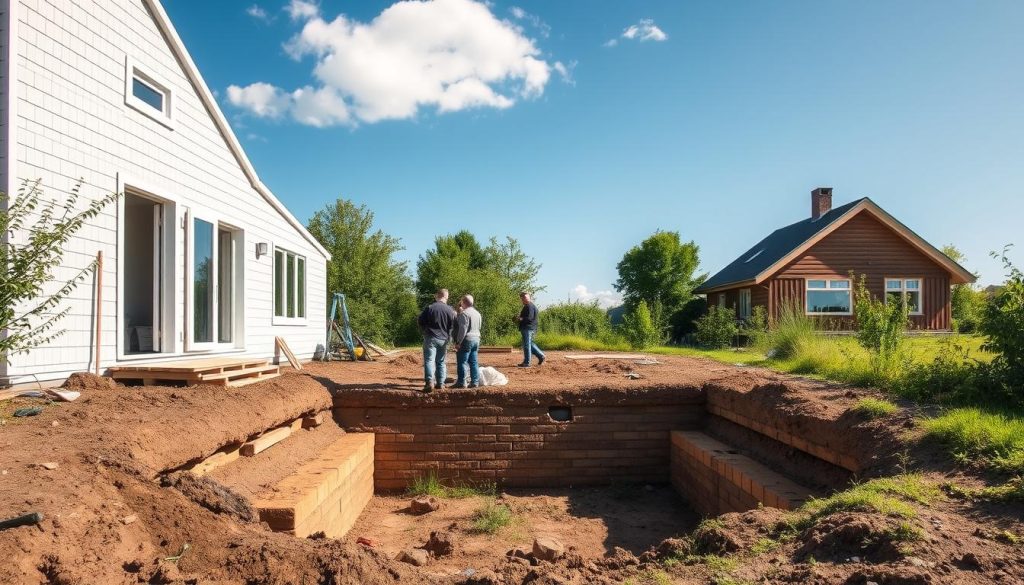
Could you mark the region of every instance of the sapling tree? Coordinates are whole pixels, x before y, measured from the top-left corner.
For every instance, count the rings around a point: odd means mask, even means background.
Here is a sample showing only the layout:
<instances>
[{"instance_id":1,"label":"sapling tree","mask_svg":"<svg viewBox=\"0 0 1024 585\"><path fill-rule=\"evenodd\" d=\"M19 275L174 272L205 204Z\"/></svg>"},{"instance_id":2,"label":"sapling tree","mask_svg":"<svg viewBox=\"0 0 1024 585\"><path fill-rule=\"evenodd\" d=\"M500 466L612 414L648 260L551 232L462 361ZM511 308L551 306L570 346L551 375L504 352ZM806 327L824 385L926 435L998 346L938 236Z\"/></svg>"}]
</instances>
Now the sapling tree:
<instances>
[{"instance_id":1,"label":"sapling tree","mask_svg":"<svg viewBox=\"0 0 1024 585\"><path fill-rule=\"evenodd\" d=\"M0 282L0 350L0 360L7 362L11 356L27 352L51 341L65 333L58 325L71 309L62 303L95 267L95 260L80 269L67 281L57 281L57 290L47 293L47 285L55 281L55 271L61 264L67 244L82 226L118 197L117 192L89 202L83 211L77 209L82 183L77 183L62 204L55 199L44 201L39 180L33 182L25 181L19 189L17 199L11 200L7 194L0 194L0 264L4 269Z\"/></svg>"}]
</instances>

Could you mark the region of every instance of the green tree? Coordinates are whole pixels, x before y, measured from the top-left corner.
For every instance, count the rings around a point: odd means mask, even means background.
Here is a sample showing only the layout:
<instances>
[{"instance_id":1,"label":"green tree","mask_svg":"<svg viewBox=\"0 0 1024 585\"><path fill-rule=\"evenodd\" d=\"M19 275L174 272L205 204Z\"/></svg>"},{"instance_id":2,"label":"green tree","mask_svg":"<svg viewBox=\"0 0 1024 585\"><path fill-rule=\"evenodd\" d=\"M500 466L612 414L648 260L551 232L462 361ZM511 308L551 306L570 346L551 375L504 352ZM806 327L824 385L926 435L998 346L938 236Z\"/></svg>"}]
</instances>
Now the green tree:
<instances>
[{"instance_id":1,"label":"green tree","mask_svg":"<svg viewBox=\"0 0 1024 585\"><path fill-rule=\"evenodd\" d=\"M624 322L621 328L622 333L633 349L645 349L661 343L661 334L652 317L646 301L641 300L624 316Z\"/></svg>"},{"instance_id":2,"label":"green tree","mask_svg":"<svg viewBox=\"0 0 1024 585\"><path fill-rule=\"evenodd\" d=\"M999 383L1019 404L1024 402L1024 273L1007 258L1008 249L1004 249L1002 254L992 256L1001 259L1007 272L1007 279L1004 285L986 306L980 330L987 337L984 348L998 354L991 363Z\"/></svg>"},{"instance_id":3,"label":"green tree","mask_svg":"<svg viewBox=\"0 0 1024 585\"><path fill-rule=\"evenodd\" d=\"M466 230L456 234L437 237L433 248L424 253L417 262L416 288L421 305L430 302L438 288L447 288L453 300L467 293L474 296L477 308L484 317L482 336L485 343L493 343L497 338L514 333L517 328L514 318L520 311L519 292L525 290L533 293L543 289L535 283L540 265L522 251L516 239L508 238L503 243L493 237L487 246L481 246L475 236Z\"/></svg>"},{"instance_id":4,"label":"green tree","mask_svg":"<svg viewBox=\"0 0 1024 585\"><path fill-rule=\"evenodd\" d=\"M693 290L704 280L704 276L694 276L699 260L699 248L693 241L682 243L679 232L669 231L657 231L638 245L631 248L617 265L618 275L614 288L623 294L623 299L628 311L636 307L640 301L644 301L651 312L655 324L662 332L666 329L672 316L693 298Z\"/></svg>"},{"instance_id":5,"label":"green tree","mask_svg":"<svg viewBox=\"0 0 1024 585\"><path fill-rule=\"evenodd\" d=\"M77 183L61 206L55 199L43 203L40 181L22 183L15 201L11 202L6 194L0 194L0 265L5 269L0 281L0 330L6 333L0 337L0 360L7 362L11 356L27 352L60 337L66 331L57 327L71 309L60 306L95 267L95 261L79 269L73 277L57 284L56 290L50 292L57 267L61 265L64 251L75 233L89 220L96 217L106 205L116 200L119 194L114 193L90 202L83 211L76 211L82 183Z\"/></svg>"},{"instance_id":6,"label":"green tree","mask_svg":"<svg viewBox=\"0 0 1024 585\"><path fill-rule=\"evenodd\" d=\"M358 205L346 199L340 198L315 213L309 222L309 231L332 254L327 273L328 293L340 292L345 294L353 330L359 334L380 343L391 344L416 339L415 317L417 305L407 264L395 259L395 255L403 249L399 239L374 228L374 214L364 205Z\"/></svg>"},{"instance_id":7,"label":"green tree","mask_svg":"<svg viewBox=\"0 0 1024 585\"><path fill-rule=\"evenodd\" d=\"M985 293L970 283L952 285L951 291L951 305L953 325L956 330L965 333L977 331L984 313L987 300ZM942 252L957 263L964 265L967 259L961 251L950 243L942 248Z\"/></svg>"}]
</instances>

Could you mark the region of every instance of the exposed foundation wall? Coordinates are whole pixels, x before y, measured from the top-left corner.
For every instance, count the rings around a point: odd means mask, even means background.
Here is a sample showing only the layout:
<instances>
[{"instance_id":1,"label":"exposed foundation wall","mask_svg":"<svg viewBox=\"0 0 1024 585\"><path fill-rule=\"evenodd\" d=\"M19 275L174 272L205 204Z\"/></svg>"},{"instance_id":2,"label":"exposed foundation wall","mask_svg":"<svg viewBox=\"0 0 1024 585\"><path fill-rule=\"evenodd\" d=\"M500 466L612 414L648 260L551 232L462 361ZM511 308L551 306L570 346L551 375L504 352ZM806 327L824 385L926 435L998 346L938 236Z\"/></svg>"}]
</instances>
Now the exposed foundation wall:
<instances>
[{"instance_id":1,"label":"exposed foundation wall","mask_svg":"<svg viewBox=\"0 0 1024 585\"><path fill-rule=\"evenodd\" d=\"M601 393L580 396L559 394L486 397L465 393L451 392L431 400L430 404L379 395L368 399L375 405L366 407L367 394L346 394L335 398L335 419L348 431L376 433L374 486L379 490L403 490L413 478L433 472L446 482L495 482L503 486L546 487L668 481L670 431L699 428L705 414L702 395L695 389L675 389L602 398ZM548 414L551 406L571 408L572 421L558 422Z\"/></svg>"}]
</instances>

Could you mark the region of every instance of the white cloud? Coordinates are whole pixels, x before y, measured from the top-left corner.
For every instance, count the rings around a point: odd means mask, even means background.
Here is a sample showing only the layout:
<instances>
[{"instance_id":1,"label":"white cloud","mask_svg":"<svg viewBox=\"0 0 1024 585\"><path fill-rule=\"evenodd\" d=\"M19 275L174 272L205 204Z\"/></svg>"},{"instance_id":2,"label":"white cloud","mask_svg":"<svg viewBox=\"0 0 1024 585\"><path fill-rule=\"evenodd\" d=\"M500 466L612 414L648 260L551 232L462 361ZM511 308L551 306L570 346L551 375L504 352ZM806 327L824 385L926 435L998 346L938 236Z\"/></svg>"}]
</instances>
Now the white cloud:
<instances>
[{"instance_id":1,"label":"white cloud","mask_svg":"<svg viewBox=\"0 0 1024 585\"><path fill-rule=\"evenodd\" d=\"M246 9L246 13L250 16L258 20L265 22L270 22L272 19L266 11L266 10L258 5L254 4Z\"/></svg>"},{"instance_id":2,"label":"white cloud","mask_svg":"<svg viewBox=\"0 0 1024 585\"><path fill-rule=\"evenodd\" d=\"M536 29L539 34L545 38L549 38L551 31L551 27L538 16L530 13L518 6L511 6L509 11L513 18L517 20L526 22Z\"/></svg>"},{"instance_id":3,"label":"white cloud","mask_svg":"<svg viewBox=\"0 0 1024 585\"><path fill-rule=\"evenodd\" d=\"M521 28L509 21L496 18L487 5L471 0L399 1L368 22L360 22L341 15L330 21L320 15L318 6L304 0L292 0L288 8L290 15L306 20L302 28L284 47L297 60L313 56L315 83L291 92L261 81L245 87L232 85L228 91L230 103L259 117L276 118L288 113L299 123L320 126L414 118L422 108L433 108L440 112L452 112L472 108L509 108L520 100L541 96L553 72L570 81L572 64L549 63Z\"/></svg>"},{"instance_id":4,"label":"white cloud","mask_svg":"<svg viewBox=\"0 0 1024 585\"><path fill-rule=\"evenodd\" d=\"M611 39L604 43L604 47L616 47L619 43L619 38L630 40L636 40L642 42L651 41L660 42L668 40L668 35L654 23L653 19L642 19L636 24L631 25L624 30L620 37Z\"/></svg>"},{"instance_id":5,"label":"white cloud","mask_svg":"<svg viewBox=\"0 0 1024 585\"><path fill-rule=\"evenodd\" d=\"M579 284L574 287L570 293L570 300L588 303L596 301L601 308L607 309L622 304L622 299L620 295L611 290L599 291L590 291L585 284Z\"/></svg>"},{"instance_id":6,"label":"white cloud","mask_svg":"<svg viewBox=\"0 0 1024 585\"><path fill-rule=\"evenodd\" d=\"M314 2L307 0L290 0L289 4L285 8L292 20L306 20L319 17L320 11L319 6Z\"/></svg>"}]
</instances>

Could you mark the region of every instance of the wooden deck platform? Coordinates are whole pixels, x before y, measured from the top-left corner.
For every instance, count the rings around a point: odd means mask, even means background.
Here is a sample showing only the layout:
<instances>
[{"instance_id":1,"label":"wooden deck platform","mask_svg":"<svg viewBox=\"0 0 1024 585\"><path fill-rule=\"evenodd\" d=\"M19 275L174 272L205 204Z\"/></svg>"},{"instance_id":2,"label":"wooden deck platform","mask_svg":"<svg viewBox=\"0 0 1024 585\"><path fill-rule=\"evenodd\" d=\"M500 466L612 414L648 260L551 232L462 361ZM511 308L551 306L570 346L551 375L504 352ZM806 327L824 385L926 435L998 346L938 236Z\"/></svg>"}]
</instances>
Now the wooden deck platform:
<instances>
[{"instance_id":1,"label":"wooden deck platform","mask_svg":"<svg viewBox=\"0 0 1024 585\"><path fill-rule=\"evenodd\" d=\"M211 384L229 386L241 386L273 378L281 375L279 366L270 364L267 359L233 358L225 358L221 357L145 364L116 366L109 368L112 378L120 380L137 380L146 385L152 385L173 383L198 384Z\"/></svg>"}]
</instances>

